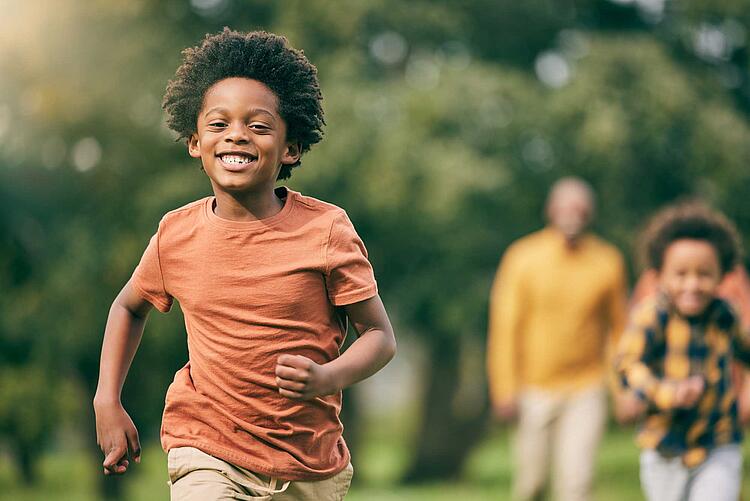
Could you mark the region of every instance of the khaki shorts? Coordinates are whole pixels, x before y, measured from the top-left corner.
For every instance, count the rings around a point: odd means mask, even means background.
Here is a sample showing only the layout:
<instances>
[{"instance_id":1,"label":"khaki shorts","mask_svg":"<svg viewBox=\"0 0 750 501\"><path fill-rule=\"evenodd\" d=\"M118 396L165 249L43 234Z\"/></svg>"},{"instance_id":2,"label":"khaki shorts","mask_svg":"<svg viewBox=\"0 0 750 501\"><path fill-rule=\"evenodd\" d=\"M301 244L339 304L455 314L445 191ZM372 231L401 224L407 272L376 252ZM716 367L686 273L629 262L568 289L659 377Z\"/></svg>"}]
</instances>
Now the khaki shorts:
<instances>
[{"instance_id":1,"label":"khaki shorts","mask_svg":"<svg viewBox=\"0 0 750 501\"><path fill-rule=\"evenodd\" d=\"M353 474L351 462L344 470L328 479L317 481L284 481L251 471L231 464L192 447L178 447L170 450L168 454L168 469L171 501L271 500L276 501L342 501L349 489Z\"/></svg>"}]
</instances>

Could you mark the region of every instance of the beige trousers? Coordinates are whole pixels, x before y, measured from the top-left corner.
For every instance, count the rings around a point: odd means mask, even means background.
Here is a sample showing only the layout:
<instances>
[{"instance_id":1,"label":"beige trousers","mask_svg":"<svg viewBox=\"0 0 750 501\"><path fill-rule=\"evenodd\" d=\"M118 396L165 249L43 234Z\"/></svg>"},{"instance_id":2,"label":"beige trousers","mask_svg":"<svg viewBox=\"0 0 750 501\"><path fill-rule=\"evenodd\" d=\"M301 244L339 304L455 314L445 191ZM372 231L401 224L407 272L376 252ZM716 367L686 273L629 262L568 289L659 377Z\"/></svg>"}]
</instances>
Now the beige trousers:
<instances>
[{"instance_id":1,"label":"beige trousers","mask_svg":"<svg viewBox=\"0 0 750 501\"><path fill-rule=\"evenodd\" d=\"M522 393L519 400L519 418L516 441L517 468L514 487L514 497L522 501L537 499L544 494L551 467L554 498L560 501L586 501L590 499L596 451L601 438L606 420L606 393L603 387L598 386L583 391L568 393L559 393L540 390L528 390Z\"/></svg>"},{"instance_id":2,"label":"beige trousers","mask_svg":"<svg viewBox=\"0 0 750 501\"><path fill-rule=\"evenodd\" d=\"M343 500L349 488L353 474L351 463L341 472L328 479L317 481L284 481L264 475L254 473L248 470L231 464L192 447L180 447L171 449L168 454L168 466L171 501L226 501L230 500L277 501L339 501Z\"/></svg>"}]
</instances>

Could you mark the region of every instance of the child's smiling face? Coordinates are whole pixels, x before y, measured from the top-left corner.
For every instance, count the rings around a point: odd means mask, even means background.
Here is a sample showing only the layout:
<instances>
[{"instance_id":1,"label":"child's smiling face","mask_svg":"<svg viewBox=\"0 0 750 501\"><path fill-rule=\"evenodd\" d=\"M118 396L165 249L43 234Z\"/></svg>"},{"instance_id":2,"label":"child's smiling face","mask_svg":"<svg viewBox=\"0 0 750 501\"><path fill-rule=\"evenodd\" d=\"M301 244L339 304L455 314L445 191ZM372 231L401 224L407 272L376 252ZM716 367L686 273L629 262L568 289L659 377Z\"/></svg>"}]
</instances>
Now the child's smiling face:
<instances>
[{"instance_id":1,"label":"child's smiling face","mask_svg":"<svg viewBox=\"0 0 750 501\"><path fill-rule=\"evenodd\" d=\"M219 81L209 88L204 97L203 104L197 118L197 131L188 140L189 155L200 159L215 191L246 193L272 191L282 164L293 164L300 158L298 145L286 141L286 125L278 111L278 98L265 84L253 79L234 77Z\"/></svg>"},{"instance_id":2,"label":"child's smiling face","mask_svg":"<svg viewBox=\"0 0 750 501\"><path fill-rule=\"evenodd\" d=\"M717 251L712 244L704 240L688 239L682 239L672 242L666 249L663 259L662 267L659 273L659 280L661 288L668 296L679 312L686 317L693 317L703 313L716 295L717 290L722 278L722 272Z\"/></svg>"}]
</instances>

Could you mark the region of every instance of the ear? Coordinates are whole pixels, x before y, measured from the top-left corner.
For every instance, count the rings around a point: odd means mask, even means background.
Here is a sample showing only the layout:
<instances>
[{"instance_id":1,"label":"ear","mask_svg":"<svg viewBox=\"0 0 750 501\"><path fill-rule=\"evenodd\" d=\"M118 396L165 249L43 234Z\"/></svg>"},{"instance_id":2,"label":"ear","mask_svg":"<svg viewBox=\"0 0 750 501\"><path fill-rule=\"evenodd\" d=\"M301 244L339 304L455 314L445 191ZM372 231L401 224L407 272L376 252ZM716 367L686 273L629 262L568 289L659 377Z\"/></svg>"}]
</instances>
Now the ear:
<instances>
[{"instance_id":1,"label":"ear","mask_svg":"<svg viewBox=\"0 0 750 501\"><path fill-rule=\"evenodd\" d=\"M288 143L284 152L282 156L281 163L284 165L290 165L294 164L299 161L301 154L301 145L298 143Z\"/></svg>"},{"instance_id":2,"label":"ear","mask_svg":"<svg viewBox=\"0 0 750 501\"><path fill-rule=\"evenodd\" d=\"M543 216L544 220L548 222L551 221L552 206L552 202L551 200L547 200L544 206L543 211Z\"/></svg>"},{"instance_id":3,"label":"ear","mask_svg":"<svg viewBox=\"0 0 750 501\"><path fill-rule=\"evenodd\" d=\"M201 158L200 151L200 145L198 137L196 133L194 133L186 140L189 155L194 158Z\"/></svg>"}]
</instances>

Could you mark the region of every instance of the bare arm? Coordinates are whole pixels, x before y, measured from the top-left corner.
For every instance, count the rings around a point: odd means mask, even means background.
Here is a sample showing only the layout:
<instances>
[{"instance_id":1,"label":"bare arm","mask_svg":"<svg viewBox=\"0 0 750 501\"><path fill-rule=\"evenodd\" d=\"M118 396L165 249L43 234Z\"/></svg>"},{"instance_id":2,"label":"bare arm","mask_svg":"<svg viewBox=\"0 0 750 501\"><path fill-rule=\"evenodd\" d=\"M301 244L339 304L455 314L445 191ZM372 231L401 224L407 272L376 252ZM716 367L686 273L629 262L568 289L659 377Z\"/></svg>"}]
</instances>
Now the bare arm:
<instances>
[{"instance_id":1,"label":"bare arm","mask_svg":"<svg viewBox=\"0 0 750 501\"><path fill-rule=\"evenodd\" d=\"M105 330L100 362L100 369L97 390L94 399L94 408L96 416L97 440L105 456L103 464L105 474L120 474L126 472L128 464L128 453L136 462L140 462L140 446L137 429L123 407L120 400L122 387L134 356L140 342L147 316L152 307L151 303L140 297L128 282L123 288L111 306Z\"/></svg>"},{"instance_id":2,"label":"bare arm","mask_svg":"<svg viewBox=\"0 0 750 501\"><path fill-rule=\"evenodd\" d=\"M304 356L283 354L277 359L276 380L280 394L293 399L309 399L319 396L332 394L371 376L380 370L394 357L396 350L395 336L383 304L378 295L367 300L346 306L346 312L360 336L341 356L325 364L318 364Z\"/></svg>"}]
</instances>

